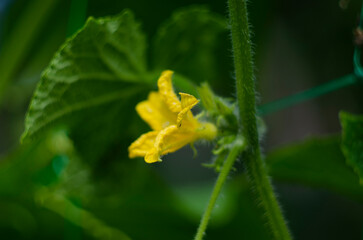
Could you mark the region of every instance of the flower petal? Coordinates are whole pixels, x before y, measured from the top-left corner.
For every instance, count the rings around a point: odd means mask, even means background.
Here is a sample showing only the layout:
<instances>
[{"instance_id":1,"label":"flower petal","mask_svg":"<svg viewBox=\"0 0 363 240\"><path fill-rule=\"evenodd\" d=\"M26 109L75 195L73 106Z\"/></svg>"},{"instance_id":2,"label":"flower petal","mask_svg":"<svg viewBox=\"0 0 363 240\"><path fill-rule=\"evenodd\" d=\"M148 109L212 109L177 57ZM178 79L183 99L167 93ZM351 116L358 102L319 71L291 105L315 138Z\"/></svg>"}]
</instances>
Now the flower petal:
<instances>
[{"instance_id":1,"label":"flower petal","mask_svg":"<svg viewBox=\"0 0 363 240\"><path fill-rule=\"evenodd\" d=\"M130 145L128 149L129 153L129 158L142 157L144 157L150 150L154 148L155 141L157 136L159 132L157 131L152 131L142 135Z\"/></svg>"},{"instance_id":2,"label":"flower petal","mask_svg":"<svg viewBox=\"0 0 363 240\"><path fill-rule=\"evenodd\" d=\"M191 121L193 120L193 116L190 110L200 101L198 100L192 95L184 93L179 93L181 97L181 104L182 110L178 113L177 120L177 126L180 127L181 127L181 123L184 118L186 117Z\"/></svg>"},{"instance_id":3,"label":"flower petal","mask_svg":"<svg viewBox=\"0 0 363 240\"><path fill-rule=\"evenodd\" d=\"M176 113L181 111L181 104L173 89L172 82L172 78L173 72L169 70L165 70L167 71L163 71L159 79L158 80L158 84L159 92L163 99L166 104L171 111Z\"/></svg>"},{"instance_id":4,"label":"flower petal","mask_svg":"<svg viewBox=\"0 0 363 240\"><path fill-rule=\"evenodd\" d=\"M148 153L145 157L145 161L149 163L160 161L161 156L178 150L188 144L193 142L198 139L198 135L192 128L191 131L187 131L179 129L175 124L166 128L159 132L157 136L155 141L154 148L148 152Z\"/></svg>"},{"instance_id":5,"label":"flower petal","mask_svg":"<svg viewBox=\"0 0 363 240\"><path fill-rule=\"evenodd\" d=\"M145 162L150 163L158 162L162 161L160 157L169 153L174 152L185 146L185 145L194 143L197 140L201 138L205 138L209 140L213 140L216 135L216 129L214 125L210 123L205 123L201 124L199 129L195 129L179 128L175 125L170 126L157 133L153 148L150 148L145 157Z\"/></svg>"},{"instance_id":6,"label":"flower petal","mask_svg":"<svg viewBox=\"0 0 363 240\"><path fill-rule=\"evenodd\" d=\"M146 154L144 159L146 163L148 163L161 162L162 160L160 158L160 154L156 151L158 150L154 149Z\"/></svg>"},{"instance_id":7,"label":"flower petal","mask_svg":"<svg viewBox=\"0 0 363 240\"><path fill-rule=\"evenodd\" d=\"M148 100L141 102L136 106L136 110L142 119L154 130L159 131L170 125L176 124L177 115L169 110L169 109L158 92L151 92L148 97Z\"/></svg>"}]
</instances>

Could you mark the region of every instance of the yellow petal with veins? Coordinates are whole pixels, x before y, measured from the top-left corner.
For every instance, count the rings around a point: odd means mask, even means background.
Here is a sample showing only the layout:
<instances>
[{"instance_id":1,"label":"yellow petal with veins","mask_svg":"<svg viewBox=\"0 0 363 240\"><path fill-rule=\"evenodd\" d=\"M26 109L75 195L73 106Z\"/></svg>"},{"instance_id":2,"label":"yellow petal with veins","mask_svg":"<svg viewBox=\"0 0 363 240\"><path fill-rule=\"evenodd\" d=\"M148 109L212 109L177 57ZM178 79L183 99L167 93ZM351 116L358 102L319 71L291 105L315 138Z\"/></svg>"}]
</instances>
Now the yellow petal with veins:
<instances>
[{"instance_id":1,"label":"yellow petal with veins","mask_svg":"<svg viewBox=\"0 0 363 240\"><path fill-rule=\"evenodd\" d=\"M184 118L187 117L191 120L193 119L192 113L190 111L199 101L192 95L184 93L179 93L181 97L181 104L182 110L178 113L177 120L177 124L178 128L181 127L181 123ZM188 116L189 114L189 118Z\"/></svg>"},{"instance_id":2,"label":"yellow petal with veins","mask_svg":"<svg viewBox=\"0 0 363 240\"><path fill-rule=\"evenodd\" d=\"M152 149L154 150L150 151L146 154L144 159L146 163L150 163L161 162L162 160L160 159L160 155L157 151L156 149Z\"/></svg>"},{"instance_id":3,"label":"yellow petal with veins","mask_svg":"<svg viewBox=\"0 0 363 240\"><path fill-rule=\"evenodd\" d=\"M164 101L168 107L171 111L177 113L181 111L181 104L173 89L172 83L172 79L173 71L167 70L163 71L159 79L158 80L158 86L159 92Z\"/></svg>"},{"instance_id":4,"label":"yellow petal with veins","mask_svg":"<svg viewBox=\"0 0 363 240\"><path fill-rule=\"evenodd\" d=\"M159 131L152 131L142 135L130 145L128 149L129 153L129 158L142 157L143 157L154 147L156 136L157 138L158 132Z\"/></svg>"},{"instance_id":5,"label":"yellow petal with veins","mask_svg":"<svg viewBox=\"0 0 363 240\"><path fill-rule=\"evenodd\" d=\"M217 130L213 124L209 123L201 123L199 129L190 129L188 130L179 128L175 125L170 126L166 128L158 133L153 147L149 149L149 150L145 156L145 162L150 163L158 162L162 161L160 157L169 153L174 152L185 146L185 145L193 143L197 140L201 138L205 138L209 140L213 140L216 136Z\"/></svg>"},{"instance_id":6,"label":"yellow petal with veins","mask_svg":"<svg viewBox=\"0 0 363 240\"><path fill-rule=\"evenodd\" d=\"M155 142L154 147L150 152L151 153L158 153L159 156L167 154L171 152L174 152L181 148L189 143L193 142L197 139L198 135L193 131L180 130L176 125L172 125L160 131L156 138Z\"/></svg>"},{"instance_id":7,"label":"yellow petal with veins","mask_svg":"<svg viewBox=\"0 0 363 240\"><path fill-rule=\"evenodd\" d=\"M141 102L136 106L136 110L142 119L154 130L161 130L170 125L176 124L177 114L170 111L169 109L158 92L151 92L148 97L148 100Z\"/></svg>"}]
</instances>

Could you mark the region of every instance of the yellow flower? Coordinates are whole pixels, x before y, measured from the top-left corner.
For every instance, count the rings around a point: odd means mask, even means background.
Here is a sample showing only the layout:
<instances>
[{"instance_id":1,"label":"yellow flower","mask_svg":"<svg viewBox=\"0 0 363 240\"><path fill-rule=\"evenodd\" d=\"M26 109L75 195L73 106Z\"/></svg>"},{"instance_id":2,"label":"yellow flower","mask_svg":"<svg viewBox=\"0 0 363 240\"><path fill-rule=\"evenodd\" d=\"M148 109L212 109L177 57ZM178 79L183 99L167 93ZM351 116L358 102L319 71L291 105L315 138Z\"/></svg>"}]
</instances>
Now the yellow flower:
<instances>
[{"instance_id":1,"label":"yellow flower","mask_svg":"<svg viewBox=\"0 0 363 240\"><path fill-rule=\"evenodd\" d=\"M171 81L173 72L169 70L165 70L161 75L158 81L158 85L159 91L150 93L147 100L141 102L135 107L140 117L154 130L142 135L128 147L130 158L140 157L144 157L147 163L151 163L161 161L160 156L176 151L186 145L200 139L212 140L216 137L217 131L216 127L212 123L200 122L193 116L191 110L199 101L192 95L184 93L180 93L180 100L174 92Z\"/></svg>"}]
</instances>

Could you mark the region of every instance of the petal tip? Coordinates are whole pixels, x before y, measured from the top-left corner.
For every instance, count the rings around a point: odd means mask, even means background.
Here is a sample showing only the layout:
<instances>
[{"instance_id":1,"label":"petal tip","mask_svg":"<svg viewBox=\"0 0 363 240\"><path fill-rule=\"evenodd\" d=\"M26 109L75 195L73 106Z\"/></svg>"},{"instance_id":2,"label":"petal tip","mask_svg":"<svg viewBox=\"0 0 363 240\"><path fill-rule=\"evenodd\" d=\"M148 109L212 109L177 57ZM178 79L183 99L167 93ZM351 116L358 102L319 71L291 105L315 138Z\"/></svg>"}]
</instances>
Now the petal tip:
<instances>
[{"instance_id":1,"label":"petal tip","mask_svg":"<svg viewBox=\"0 0 363 240\"><path fill-rule=\"evenodd\" d=\"M170 70L164 70L161 75L164 76L170 76L174 74L174 71Z\"/></svg>"},{"instance_id":2,"label":"petal tip","mask_svg":"<svg viewBox=\"0 0 363 240\"><path fill-rule=\"evenodd\" d=\"M173 71L167 70L163 72L158 80L158 86L159 92L170 111L175 112L179 112L181 109L181 105L179 100L174 91L172 84L172 79Z\"/></svg>"},{"instance_id":3,"label":"petal tip","mask_svg":"<svg viewBox=\"0 0 363 240\"><path fill-rule=\"evenodd\" d=\"M161 161L160 156L156 151L152 151L146 154L144 159L146 163L150 163L161 162L162 160Z\"/></svg>"}]
</instances>

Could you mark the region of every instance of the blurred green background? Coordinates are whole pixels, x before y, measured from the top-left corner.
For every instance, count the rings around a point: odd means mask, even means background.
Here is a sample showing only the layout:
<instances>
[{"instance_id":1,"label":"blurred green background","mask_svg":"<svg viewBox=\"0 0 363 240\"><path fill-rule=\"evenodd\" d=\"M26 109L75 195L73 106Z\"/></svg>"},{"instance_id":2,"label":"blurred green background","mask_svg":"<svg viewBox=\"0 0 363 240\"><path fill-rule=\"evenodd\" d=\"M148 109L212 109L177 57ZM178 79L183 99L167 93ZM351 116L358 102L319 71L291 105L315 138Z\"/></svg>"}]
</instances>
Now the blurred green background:
<instances>
[{"instance_id":1,"label":"blurred green background","mask_svg":"<svg viewBox=\"0 0 363 240\"><path fill-rule=\"evenodd\" d=\"M86 141L89 132L71 133L67 126L59 126L31 144L20 145L19 140L24 128L24 117L41 73L70 32L78 27L83 15L82 4L87 3L85 15L99 17L118 14L125 8L132 10L147 36L149 46L160 24L170 17L175 10L192 5L206 5L213 12L227 18L227 3L223 1L118 1L108 0L102 1L88 0L73 1L78 17L70 16L72 2L53 0L52 4L34 0L0 0L0 69L8 69L6 64L15 63L7 84L0 94L0 239L122 239L123 232L133 239L191 239L195 232L217 175L212 170L200 166L211 158L211 145L198 145L198 155L195 159L189 147L167 156L161 164L148 165L141 159L127 159L127 146L140 134L147 131L148 127L136 115L133 105L117 109L125 113L114 113L103 108L105 116L110 118L130 114L131 126L123 125L111 130L115 134L108 140L108 131L95 142ZM287 1L281 0L265 1L249 1L250 22L253 36L259 104L263 104L351 73L353 69L352 59L353 53L352 32L357 23L361 1L347 1L347 6L342 8L342 1ZM295 239L361 239L363 224L362 190L358 187L348 193L336 190L328 184L302 184L298 181L285 182L290 179L276 173L276 190ZM339 133L341 129L338 116L340 110L362 113L363 98L361 85L355 85L266 116L267 132L262 141L263 148L266 155L284 145L303 140L311 136L319 136ZM243 164L239 161L218 203L205 239L268 239L268 233L264 228L264 222L248 189L248 184L243 174ZM204 74L186 70L180 73L198 83L207 81L218 95L231 98L235 97L232 56L229 31L220 32L213 52L217 67ZM86 129L93 128L96 133L105 126L96 119L88 122L78 123ZM145 93L134 98L132 103L147 98ZM109 142L106 149L93 147L104 143L106 138ZM327 178L341 177L346 175L322 174ZM147 54L152 66L153 53L149 48ZM344 159L338 151L332 158ZM22 40L31 36L22 48ZM18 55L14 54L20 47L22 51ZM41 16L40 24L33 24ZM24 19L27 14L34 17ZM337 141L331 145L340 146Z\"/></svg>"}]
</instances>

